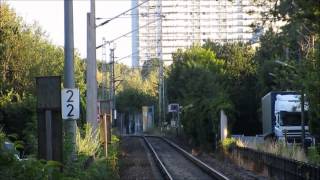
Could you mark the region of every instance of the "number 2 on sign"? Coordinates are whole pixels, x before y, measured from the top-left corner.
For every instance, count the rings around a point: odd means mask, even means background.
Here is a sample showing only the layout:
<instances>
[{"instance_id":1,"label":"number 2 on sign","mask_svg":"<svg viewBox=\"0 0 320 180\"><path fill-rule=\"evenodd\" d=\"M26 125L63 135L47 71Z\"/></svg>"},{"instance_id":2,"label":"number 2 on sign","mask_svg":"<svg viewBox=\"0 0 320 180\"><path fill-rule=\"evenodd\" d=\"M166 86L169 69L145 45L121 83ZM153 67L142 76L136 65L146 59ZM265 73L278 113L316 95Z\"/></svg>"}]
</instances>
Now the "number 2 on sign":
<instances>
[{"instance_id":1,"label":"number 2 on sign","mask_svg":"<svg viewBox=\"0 0 320 180\"><path fill-rule=\"evenodd\" d=\"M67 106L68 108L71 107L71 108L68 114L66 115L69 117L73 117L75 115L71 114L74 108L72 104L68 104Z\"/></svg>"},{"instance_id":2,"label":"number 2 on sign","mask_svg":"<svg viewBox=\"0 0 320 180\"><path fill-rule=\"evenodd\" d=\"M79 89L75 89L63 89L62 92L62 101L61 99L62 105L62 118L67 120L68 119L79 119Z\"/></svg>"},{"instance_id":3,"label":"number 2 on sign","mask_svg":"<svg viewBox=\"0 0 320 180\"><path fill-rule=\"evenodd\" d=\"M73 95L73 91L72 90L68 90L65 92L69 94L70 92L71 94L69 98L68 98L67 102L74 102L72 99Z\"/></svg>"}]
</instances>

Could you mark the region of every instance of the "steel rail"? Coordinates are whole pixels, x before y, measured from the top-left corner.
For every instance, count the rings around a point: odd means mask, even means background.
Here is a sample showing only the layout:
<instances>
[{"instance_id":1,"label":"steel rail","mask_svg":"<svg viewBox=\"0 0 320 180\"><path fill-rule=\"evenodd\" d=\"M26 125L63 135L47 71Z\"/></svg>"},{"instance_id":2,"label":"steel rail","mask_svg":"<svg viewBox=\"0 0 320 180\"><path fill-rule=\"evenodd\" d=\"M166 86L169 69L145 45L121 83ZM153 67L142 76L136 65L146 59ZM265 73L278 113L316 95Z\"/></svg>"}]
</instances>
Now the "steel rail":
<instances>
[{"instance_id":1,"label":"steel rail","mask_svg":"<svg viewBox=\"0 0 320 180\"><path fill-rule=\"evenodd\" d=\"M139 136L143 138L148 147L152 153L152 154L156 161L156 163L165 179L169 180L173 180L172 176L168 171L161 160L160 159L158 155L152 146L148 141L146 137L144 136Z\"/></svg>"},{"instance_id":2,"label":"steel rail","mask_svg":"<svg viewBox=\"0 0 320 180\"><path fill-rule=\"evenodd\" d=\"M152 148L152 152L153 150L156 155L156 153L151 145L146 138L149 137L157 138L161 139L172 147L176 150L186 158L192 162L201 169L209 175L214 178L220 180L230 180L226 176L209 166L200 160L184 150L174 143L167 139L163 137L157 136L147 135L143 136L143 137L150 148ZM159 158L157 155L157 161L160 161L162 165L163 164Z\"/></svg>"}]
</instances>

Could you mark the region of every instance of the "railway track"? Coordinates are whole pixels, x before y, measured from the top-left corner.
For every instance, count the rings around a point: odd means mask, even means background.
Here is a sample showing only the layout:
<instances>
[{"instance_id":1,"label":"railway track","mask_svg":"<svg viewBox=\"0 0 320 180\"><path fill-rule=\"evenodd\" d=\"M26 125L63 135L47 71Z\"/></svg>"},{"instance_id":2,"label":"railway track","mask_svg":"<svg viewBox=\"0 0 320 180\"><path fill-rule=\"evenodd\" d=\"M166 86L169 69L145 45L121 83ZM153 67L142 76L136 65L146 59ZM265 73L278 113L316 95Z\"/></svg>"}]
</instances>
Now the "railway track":
<instances>
[{"instance_id":1,"label":"railway track","mask_svg":"<svg viewBox=\"0 0 320 180\"><path fill-rule=\"evenodd\" d=\"M190 180L197 179L205 180L210 179L225 180L229 179L221 173L209 166L204 163L172 142L163 137L155 136L143 136L143 138L151 152L154 158L156 163L165 179L173 180L182 179L186 179Z\"/></svg>"}]
</instances>

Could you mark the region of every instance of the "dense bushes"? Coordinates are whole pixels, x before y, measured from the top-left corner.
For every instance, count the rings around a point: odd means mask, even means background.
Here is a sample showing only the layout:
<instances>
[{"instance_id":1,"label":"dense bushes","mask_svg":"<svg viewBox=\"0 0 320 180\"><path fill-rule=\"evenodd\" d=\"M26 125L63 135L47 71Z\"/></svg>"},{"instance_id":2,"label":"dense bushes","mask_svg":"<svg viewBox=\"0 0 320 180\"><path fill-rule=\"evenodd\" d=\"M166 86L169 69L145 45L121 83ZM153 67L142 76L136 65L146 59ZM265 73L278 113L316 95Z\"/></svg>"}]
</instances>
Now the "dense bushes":
<instances>
[{"instance_id":1,"label":"dense bushes","mask_svg":"<svg viewBox=\"0 0 320 180\"><path fill-rule=\"evenodd\" d=\"M3 126L3 130L15 138L11 140L15 140L19 139L25 141L24 148L24 152L28 154L32 153L36 153L37 143L37 137L36 139L37 134L36 129L37 129L35 109L35 98L31 95L24 95L20 96L19 94L14 92L13 93L13 89L0 97L0 125Z\"/></svg>"},{"instance_id":2,"label":"dense bushes","mask_svg":"<svg viewBox=\"0 0 320 180\"><path fill-rule=\"evenodd\" d=\"M0 169L1 179L5 179L12 180L10 179L21 180L28 179L37 180L54 179L67 179L80 180L103 179L119 179L118 174L118 166L117 162L118 152L118 139L114 136L112 137L112 141L109 147L109 152L108 158L103 157L102 148L101 144L98 142L90 141L86 141L90 135L85 133L83 137L79 136L77 138L77 142L88 142L85 148L83 143L79 144L82 150L78 152L78 158L76 161L72 161L62 164L54 161L50 161L38 160L31 156L29 156L25 159L20 160L15 156L16 152L14 149L10 150L4 149L4 141L8 139L1 129L0 131ZM87 149L88 145L93 147L97 147L95 151L94 157L94 161L88 161L92 156L91 151ZM101 152L99 154L97 150ZM60 169L63 168L63 171Z\"/></svg>"},{"instance_id":3,"label":"dense bushes","mask_svg":"<svg viewBox=\"0 0 320 180\"><path fill-rule=\"evenodd\" d=\"M257 109L258 105L257 100L256 91L254 87L256 68L252 58L253 54L252 50L247 44L231 44L219 45L209 41L203 47L197 46L192 47L184 51L179 50L173 57L174 61L169 70L167 81L169 102L177 102L183 106L181 119L185 133L190 137L196 146L208 143L212 143L214 134L218 134L219 124L220 110L227 112L230 121L230 125L234 125L234 129L238 130L249 125L253 125L256 127L245 133L255 134L258 130Z\"/></svg>"}]
</instances>

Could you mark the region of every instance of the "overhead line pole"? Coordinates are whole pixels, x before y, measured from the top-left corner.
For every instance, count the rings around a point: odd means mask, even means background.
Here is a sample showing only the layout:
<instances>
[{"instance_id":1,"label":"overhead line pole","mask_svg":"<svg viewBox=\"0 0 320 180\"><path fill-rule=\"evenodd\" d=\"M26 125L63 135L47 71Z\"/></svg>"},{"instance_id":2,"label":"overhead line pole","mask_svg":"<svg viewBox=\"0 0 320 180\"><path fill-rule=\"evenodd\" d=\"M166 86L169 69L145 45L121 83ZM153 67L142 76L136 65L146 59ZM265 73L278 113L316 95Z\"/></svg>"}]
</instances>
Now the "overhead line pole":
<instances>
[{"instance_id":1,"label":"overhead line pole","mask_svg":"<svg viewBox=\"0 0 320 180\"><path fill-rule=\"evenodd\" d=\"M102 40L102 68L103 75L102 78L102 96L101 100L106 100L107 98L107 94L106 92L107 86L106 82L107 80L106 76L107 78L107 62L106 45L106 41L104 37Z\"/></svg>"},{"instance_id":2,"label":"overhead line pole","mask_svg":"<svg viewBox=\"0 0 320 180\"><path fill-rule=\"evenodd\" d=\"M91 12L87 14L87 68L87 79L86 77L87 83L86 81L87 87L87 99L86 110L87 108L86 118L87 122L91 125L94 131L96 130L98 126L97 121L97 90L96 69L97 68L96 63L96 35L95 14L95 0L91 0L90 6L90 10Z\"/></svg>"},{"instance_id":3,"label":"overhead line pole","mask_svg":"<svg viewBox=\"0 0 320 180\"><path fill-rule=\"evenodd\" d=\"M162 3L162 0L157 0L156 12L157 26L157 34L156 32L157 42L156 46L157 50L157 57L159 61L159 94L158 92L159 96L159 120L161 129L162 131L164 115L165 111L164 106L164 92L163 85L164 87L163 76L163 70L162 51L162 11L161 7Z\"/></svg>"},{"instance_id":4,"label":"overhead line pole","mask_svg":"<svg viewBox=\"0 0 320 180\"><path fill-rule=\"evenodd\" d=\"M109 91L110 97L109 102L110 116L111 124L114 117L114 105L115 107L114 102L114 94L115 96L114 91L114 46L111 45L110 48L110 93Z\"/></svg>"},{"instance_id":5,"label":"overhead line pole","mask_svg":"<svg viewBox=\"0 0 320 180\"><path fill-rule=\"evenodd\" d=\"M74 76L74 44L73 23L73 1L71 0L64 0L64 31L65 35L64 42L64 51L65 51L64 55L65 59L64 64L64 88L73 88L75 87ZM70 119L69 119L65 121L65 133L67 137L70 142L71 148L70 154L66 155L73 160L77 159L76 154L76 120Z\"/></svg>"},{"instance_id":6,"label":"overhead line pole","mask_svg":"<svg viewBox=\"0 0 320 180\"><path fill-rule=\"evenodd\" d=\"M136 8L150 0L146 0L145 2L141 3L137 6L130 9L112 18L105 21L97 26L96 27L95 19L96 21L95 14L95 0L90 0L90 13L87 14L87 72L86 76L87 84L86 110L87 110L86 114L86 118L87 122L91 125L94 131L97 129L98 125L97 118L98 113L97 112L97 86L96 71L97 67L96 62L96 28L102 26L115 19L130 11L135 8ZM65 0L66 3L69 0ZM98 46L101 47L103 46Z\"/></svg>"}]
</instances>

